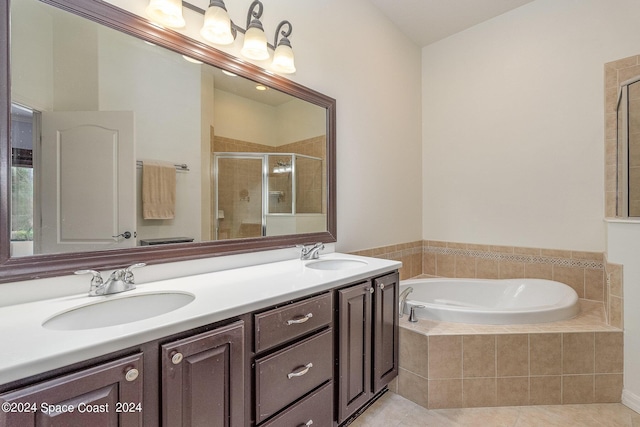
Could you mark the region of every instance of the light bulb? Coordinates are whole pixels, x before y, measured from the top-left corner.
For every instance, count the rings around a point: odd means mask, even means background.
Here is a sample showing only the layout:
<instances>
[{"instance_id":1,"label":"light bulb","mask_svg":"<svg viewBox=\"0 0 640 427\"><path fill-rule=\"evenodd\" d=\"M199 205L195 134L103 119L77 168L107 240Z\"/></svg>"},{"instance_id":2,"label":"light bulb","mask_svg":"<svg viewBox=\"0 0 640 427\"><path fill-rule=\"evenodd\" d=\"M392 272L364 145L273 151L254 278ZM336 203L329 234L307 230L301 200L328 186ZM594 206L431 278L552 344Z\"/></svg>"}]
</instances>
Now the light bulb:
<instances>
[{"instance_id":1,"label":"light bulb","mask_svg":"<svg viewBox=\"0 0 640 427\"><path fill-rule=\"evenodd\" d=\"M231 21L223 3L213 4L214 2L212 3L205 13L203 26L200 33L204 39L212 43L222 45L227 45L233 43L234 39L231 29Z\"/></svg>"},{"instance_id":2,"label":"light bulb","mask_svg":"<svg viewBox=\"0 0 640 427\"><path fill-rule=\"evenodd\" d=\"M172 28L183 28L186 24L182 14L182 0L150 0L148 7L146 9L146 14L155 22L161 25Z\"/></svg>"}]
</instances>

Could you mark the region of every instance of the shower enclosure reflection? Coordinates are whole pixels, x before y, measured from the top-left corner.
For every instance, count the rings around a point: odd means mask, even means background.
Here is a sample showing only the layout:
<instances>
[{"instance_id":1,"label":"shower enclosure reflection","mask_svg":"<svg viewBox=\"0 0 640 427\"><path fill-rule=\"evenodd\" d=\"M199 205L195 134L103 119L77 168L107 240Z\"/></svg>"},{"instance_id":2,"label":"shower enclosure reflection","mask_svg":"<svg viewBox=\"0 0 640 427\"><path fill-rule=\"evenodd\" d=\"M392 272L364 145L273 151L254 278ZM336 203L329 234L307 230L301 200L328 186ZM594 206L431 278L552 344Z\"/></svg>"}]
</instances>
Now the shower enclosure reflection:
<instances>
[{"instance_id":1,"label":"shower enclosure reflection","mask_svg":"<svg viewBox=\"0 0 640 427\"><path fill-rule=\"evenodd\" d=\"M618 143L617 152L617 215L621 217L640 217L640 76L621 85L617 113L618 126L617 137Z\"/></svg>"},{"instance_id":2,"label":"shower enclosure reflection","mask_svg":"<svg viewBox=\"0 0 640 427\"><path fill-rule=\"evenodd\" d=\"M213 187L215 192L213 212L217 214L212 228L215 232L214 239L219 240L316 232L326 229L326 190L323 184L324 158L294 153L246 153L220 152L213 155Z\"/></svg>"}]
</instances>

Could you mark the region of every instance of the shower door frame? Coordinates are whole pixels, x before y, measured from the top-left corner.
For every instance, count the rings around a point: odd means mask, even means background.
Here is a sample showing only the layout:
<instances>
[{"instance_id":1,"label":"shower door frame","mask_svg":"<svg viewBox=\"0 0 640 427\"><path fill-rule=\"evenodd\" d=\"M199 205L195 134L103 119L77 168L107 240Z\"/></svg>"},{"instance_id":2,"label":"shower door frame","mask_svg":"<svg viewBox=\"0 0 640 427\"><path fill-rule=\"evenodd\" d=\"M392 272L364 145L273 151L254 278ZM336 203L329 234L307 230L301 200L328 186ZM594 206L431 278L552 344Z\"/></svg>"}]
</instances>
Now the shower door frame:
<instances>
[{"instance_id":1,"label":"shower door frame","mask_svg":"<svg viewBox=\"0 0 640 427\"><path fill-rule=\"evenodd\" d=\"M268 183L264 178L268 168L267 159L264 154L256 153L230 152L223 152L219 153L212 153L213 159L213 177L215 182L213 188L214 193L212 198L214 211L212 216L213 222L212 226L215 231L215 240L219 241L219 205L218 201L219 193L219 181L218 177L219 167L218 162L220 158L227 159L235 159L240 160L244 159L251 160L261 160L261 185L262 189L261 206L261 237L266 236L266 218L265 213L267 208L268 198L265 198L265 191L268 191ZM230 237L230 239L236 239L239 237Z\"/></svg>"},{"instance_id":2,"label":"shower door frame","mask_svg":"<svg viewBox=\"0 0 640 427\"><path fill-rule=\"evenodd\" d=\"M262 200L261 229L261 237L267 236L267 215L282 216L293 216L297 215L297 184L296 180L297 176L297 156L320 161L325 161L321 158L302 154L285 152L281 153L276 152L270 153L240 152L212 152L213 177L214 181L212 198L213 204L212 227L215 232L214 240L219 240L219 220L218 213L219 181L218 177L219 167L218 162L220 158L231 159L260 159L262 162ZM270 156L282 156L291 158L291 180L292 184L291 189L291 213L269 213L269 170L270 166L268 161Z\"/></svg>"}]
</instances>

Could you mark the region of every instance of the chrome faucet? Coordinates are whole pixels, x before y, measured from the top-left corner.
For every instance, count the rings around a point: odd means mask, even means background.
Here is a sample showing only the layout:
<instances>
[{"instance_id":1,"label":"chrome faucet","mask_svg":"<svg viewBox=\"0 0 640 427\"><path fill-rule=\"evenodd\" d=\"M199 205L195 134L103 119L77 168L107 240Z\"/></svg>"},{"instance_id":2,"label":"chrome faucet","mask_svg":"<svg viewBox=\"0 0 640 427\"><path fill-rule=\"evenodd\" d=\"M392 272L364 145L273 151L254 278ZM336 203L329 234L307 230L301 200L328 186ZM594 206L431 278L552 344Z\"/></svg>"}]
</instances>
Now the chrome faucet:
<instances>
[{"instance_id":1,"label":"chrome faucet","mask_svg":"<svg viewBox=\"0 0 640 427\"><path fill-rule=\"evenodd\" d=\"M410 293L414 291L412 287L406 287L402 292L399 297L399 318L402 318L404 314L404 310L406 303L407 298Z\"/></svg>"},{"instance_id":2,"label":"chrome faucet","mask_svg":"<svg viewBox=\"0 0 640 427\"><path fill-rule=\"evenodd\" d=\"M319 259L319 251L324 249L324 243L319 242L311 246L299 245L295 246L300 249L301 253L300 259L302 260Z\"/></svg>"},{"instance_id":3,"label":"chrome faucet","mask_svg":"<svg viewBox=\"0 0 640 427\"><path fill-rule=\"evenodd\" d=\"M89 296L96 296L113 294L127 291L135 289L135 280L132 269L142 267L146 265L145 263L137 263L125 268L113 271L108 279L104 283L101 273L95 270L81 270L75 271L75 274L91 274L92 276Z\"/></svg>"}]
</instances>

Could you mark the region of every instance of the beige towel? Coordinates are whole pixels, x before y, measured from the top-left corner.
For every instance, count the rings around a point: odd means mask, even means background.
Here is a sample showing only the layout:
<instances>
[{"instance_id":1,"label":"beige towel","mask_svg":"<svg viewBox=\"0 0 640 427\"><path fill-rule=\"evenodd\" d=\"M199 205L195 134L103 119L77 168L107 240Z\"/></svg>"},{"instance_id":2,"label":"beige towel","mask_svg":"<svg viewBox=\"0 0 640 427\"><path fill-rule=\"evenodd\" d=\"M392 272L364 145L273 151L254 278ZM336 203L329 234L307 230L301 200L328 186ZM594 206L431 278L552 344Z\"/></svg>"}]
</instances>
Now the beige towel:
<instances>
[{"instance_id":1,"label":"beige towel","mask_svg":"<svg viewBox=\"0 0 640 427\"><path fill-rule=\"evenodd\" d=\"M175 215L176 185L176 170L173 164L163 162L143 160L142 184L143 219L173 219Z\"/></svg>"}]
</instances>

